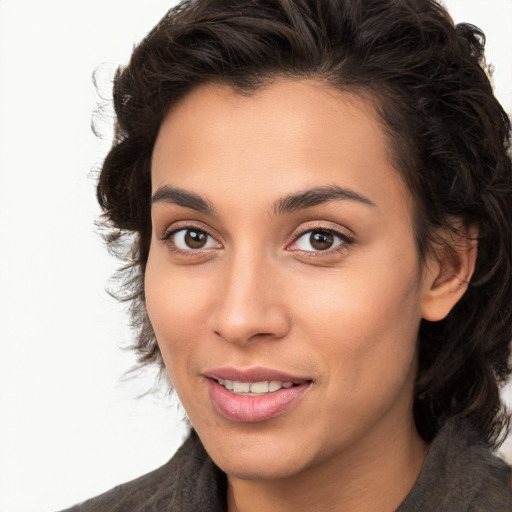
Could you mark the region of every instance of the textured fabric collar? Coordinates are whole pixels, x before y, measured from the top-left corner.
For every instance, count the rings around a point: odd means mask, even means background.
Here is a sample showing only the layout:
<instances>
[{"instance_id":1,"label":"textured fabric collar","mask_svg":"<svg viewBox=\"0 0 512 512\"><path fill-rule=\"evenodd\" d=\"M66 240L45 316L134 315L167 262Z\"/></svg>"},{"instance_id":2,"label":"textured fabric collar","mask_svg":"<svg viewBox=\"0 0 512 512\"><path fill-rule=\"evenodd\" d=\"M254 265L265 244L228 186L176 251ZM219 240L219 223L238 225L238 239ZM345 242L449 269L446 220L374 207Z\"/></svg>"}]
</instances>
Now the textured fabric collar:
<instances>
[{"instance_id":1,"label":"textured fabric collar","mask_svg":"<svg viewBox=\"0 0 512 512\"><path fill-rule=\"evenodd\" d=\"M500 459L492 455L491 447L485 444L471 427L462 420L452 419L445 424L432 443L417 481L406 498L395 512L424 512L429 511L470 512L512 512L512 501L510 468Z\"/></svg>"},{"instance_id":2,"label":"textured fabric collar","mask_svg":"<svg viewBox=\"0 0 512 512\"><path fill-rule=\"evenodd\" d=\"M464 421L450 420L441 430L432 443L418 480L396 512L512 512L512 497L510 489L510 468L502 461L491 454L490 448L483 443L472 429ZM206 452L196 433L192 431L185 442L168 463L156 470L135 480L117 487L100 496L64 512L226 512L227 479L225 474L215 465Z\"/></svg>"}]
</instances>

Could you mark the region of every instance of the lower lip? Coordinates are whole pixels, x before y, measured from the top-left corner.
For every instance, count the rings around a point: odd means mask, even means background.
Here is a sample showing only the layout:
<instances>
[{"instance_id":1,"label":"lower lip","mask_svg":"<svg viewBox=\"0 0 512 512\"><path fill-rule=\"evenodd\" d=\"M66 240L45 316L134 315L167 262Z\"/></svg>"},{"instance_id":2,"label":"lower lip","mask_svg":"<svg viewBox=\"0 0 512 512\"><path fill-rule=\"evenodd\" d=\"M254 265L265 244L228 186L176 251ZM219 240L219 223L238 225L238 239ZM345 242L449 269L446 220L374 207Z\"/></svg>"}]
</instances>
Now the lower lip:
<instances>
[{"instance_id":1,"label":"lower lip","mask_svg":"<svg viewBox=\"0 0 512 512\"><path fill-rule=\"evenodd\" d=\"M227 390L215 380L208 379L209 394L214 406L221 415L232 421L250 423L262 422L273 418L288 409L298 401L304 394L308 390L310 383L306 382L290 388L285 388L259 396L252 396L240 395L232 393Z\"/></svg>"}]
</instances>

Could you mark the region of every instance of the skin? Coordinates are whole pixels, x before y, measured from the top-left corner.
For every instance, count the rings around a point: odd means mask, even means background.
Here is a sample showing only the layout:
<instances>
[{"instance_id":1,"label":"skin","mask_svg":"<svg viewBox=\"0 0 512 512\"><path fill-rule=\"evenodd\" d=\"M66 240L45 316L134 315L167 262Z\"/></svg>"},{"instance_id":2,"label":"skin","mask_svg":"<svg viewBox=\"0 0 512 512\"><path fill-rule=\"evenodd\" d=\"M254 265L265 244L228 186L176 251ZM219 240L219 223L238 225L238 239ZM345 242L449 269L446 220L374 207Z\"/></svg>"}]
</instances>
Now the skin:
<instances>
[{"instance_id":1,"label":"skin","mask_svg":"<svg viewBox=\"0 0 512 512\"><path fill-rule=\"evenodd\" d=\"M393 511L415 483L428 449L415 429L412 411L413 387L416 371L416 339L421 318L442 319L464 292L476 251L469 245L445 258L439 253L421 266L412 232L413 199L390 160L387 139L368 99L338 91L313 80L280 81L247 96L238 95L226 86L209 84L194 89L169 112L161 127L152 156L152 194L173 187L200 195L215 211L207 212L176 204L172 198L155 200L152 207L153 234L145 278L147 308L169 375L189 418L211 457L229 476L228 508L230 512L306 510ZM312 380L304 397L277 417L258 423L232 422L217 412L209 397L204 372L227 365L239 368L267 367ZM335 186L355 192L367 202L343 198L280 214L272 207L280 198L314 188ZM327 250L311 244L311 231L337 230ZM187 227L208 235L202 248L187 246Z\"/></svg>"}]
</instances>

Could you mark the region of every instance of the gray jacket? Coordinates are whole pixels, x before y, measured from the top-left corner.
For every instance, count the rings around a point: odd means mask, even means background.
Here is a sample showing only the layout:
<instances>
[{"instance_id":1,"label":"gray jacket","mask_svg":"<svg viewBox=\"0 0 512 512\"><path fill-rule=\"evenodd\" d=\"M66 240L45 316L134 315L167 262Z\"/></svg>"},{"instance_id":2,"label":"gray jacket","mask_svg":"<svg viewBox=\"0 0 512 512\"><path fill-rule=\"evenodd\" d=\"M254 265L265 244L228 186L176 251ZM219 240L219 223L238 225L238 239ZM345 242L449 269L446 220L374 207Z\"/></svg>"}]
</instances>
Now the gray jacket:
<instances>
[{"instance_id":1,"label":"gray jacket","mask_svg":"<svg viewBox=\"0 0 512 512\"><path fill-rule=\"evenodd\" d=\"M488 448L465 422L450 420L441 430L432 443L418 480L396 512L512 512L511 469L500 459L492 455ZM226 512L227 476L215 465L205 451L196 433L192 431L189 437L170 461L158 469L137 479L119 486L97 497L62 512Z\"/></svg>"}]
</instances>

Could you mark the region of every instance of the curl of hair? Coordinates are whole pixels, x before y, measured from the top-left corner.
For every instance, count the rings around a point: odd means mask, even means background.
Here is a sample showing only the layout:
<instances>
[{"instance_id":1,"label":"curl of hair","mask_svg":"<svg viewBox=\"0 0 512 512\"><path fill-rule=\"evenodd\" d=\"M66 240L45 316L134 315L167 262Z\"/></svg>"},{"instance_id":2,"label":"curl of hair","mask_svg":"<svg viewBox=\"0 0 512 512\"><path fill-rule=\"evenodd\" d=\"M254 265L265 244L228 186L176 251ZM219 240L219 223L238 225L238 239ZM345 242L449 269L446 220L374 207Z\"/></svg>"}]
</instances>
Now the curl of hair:
<instances>
[{"instance_id":1,"label":"curl of hair","mask_svg":"<svg viewBox=\"0 0 512 512\"><path fill-rule=\"evenodd\" d=\"M116 72L113 94L117 125L113 145L103 164L96 192L109 230L106 241L113 250L128 233L133 247L125 256L121 298L131 302L132 323L137 332L135 347L141 364L155 363L163 368L161 355L146 312L143 283L150 242L151 154L162 120L172 106L198 85L211 82L224 83L243 95L282 78L313 78L345 91L369 96L376 100L378 116L388 137L391 157L416 200L415 236L422 259L434 242L435 227L449 226L451 218L479 227L477 266L468 290L446 319L434 323L423 321L418 335L419 361L414 410L418 432L429 441L448 417L464 416L491 442L497 443L509 422L498 391L511 371L509 360L512 329L512 174L510 152L510 120L493 94L484 58L485 35L476 27L465 24L455 26L445 9L432 0L186 0L170 10L133 52L129 64Z\"/></svg>"}]
</instances>

